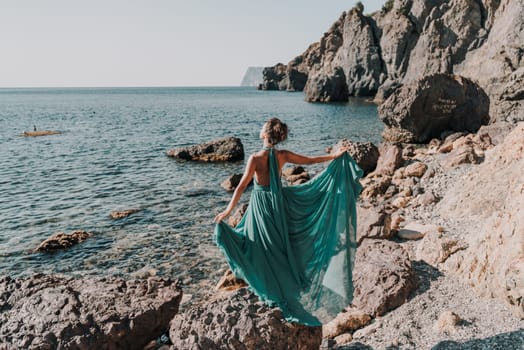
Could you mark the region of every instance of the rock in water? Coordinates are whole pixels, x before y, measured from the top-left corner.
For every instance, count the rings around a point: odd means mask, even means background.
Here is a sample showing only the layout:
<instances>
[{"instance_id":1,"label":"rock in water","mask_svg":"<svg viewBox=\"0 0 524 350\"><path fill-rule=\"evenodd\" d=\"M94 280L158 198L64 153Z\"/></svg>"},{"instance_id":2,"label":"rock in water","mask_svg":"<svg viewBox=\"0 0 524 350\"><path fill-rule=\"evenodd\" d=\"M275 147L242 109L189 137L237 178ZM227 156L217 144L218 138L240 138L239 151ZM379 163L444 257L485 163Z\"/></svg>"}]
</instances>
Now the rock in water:
<instances>
[{"instance_id":1,"label":"rock in water","mask_svg":"<svg viewBox=\"0 0 524 350\"><path fill-rule=\"evenodd\" d=\"M75 231L70 234L60 232L47 239L40 244L35 250L35 252L49 252L58 250L68 248L83 241L93 234L85 231Z\"/></svg>"},{"instance_id":2,"label":"rock in water","mask_svg":"<svg viewBox=\"0 0 524 350\"><path fill-rule=\"evenodd\" d=\"M26 279L13 279L6 277L0 278L0 344L6 345L8 349L106 349L110 350L125 349L141 349L150 339L155 338L168 328L170 319L177 313L182 296L182 290L173 281L154 278L127 281L115 277L78 279L54 276L37 275Z\"/></svg>"},{"instance_id":3,"label":"rock in water","mask_svg":"<svg viewBox=\"0 0 524 350\"><path fill-rule=\"evenodd\" d=\"M404 303L409 295L417 286L416 276L412 268L408 253L398 244L390 241L382 240L365 239L357 250L355 265L355 270L353 274L354 288L354 297L353 304L358 308L367 314L374 316L380 316Z\"/></svg>"},{"instance_id":4,"label":"rock in water","mask_svg":"<svg viewBox=\"0 0 524 350\"><path fill-rule=\"evenodd\" d=\"M228 218L228 224L233 227L236 227L241 220L247 210L248 206L248 203L243 203L245 204L240 205L235 212L235 213Z\"/></svg>"},{"instance_id":5,"label":"rock in water","mask_svg":"<svg viewBox=\"0 0 524 350\"><path fill-rule=\"evenodd\" d=\"M62 132L50 130L41 130L39 131L25 131L22 135L26 137L34 137L59 134Z\"/></svg>"},{"instance_id":6,"label":"rock in water","mask_svg":"<svg viewBox=\"0 0 524 350\"><path fill-rule=\"evenodd\" d=\"M221 183L221 187L225 189L226 191L231 192L235 191L236 188L240 182L241 178L242 178L243 174L233 174Z\"/></svg>"},{"instance_id":7,"label":"rock in water","mask_svg":"<svg viewBox=\"0 0 524 350\"><path fill-rule=\"evenodd\" d=\"M322 340L322 327L310 327L289 323L282 319L281 311L276 308L269 308L245 288L243 288L231 293L221 293L211 300L196 306L179 315L175 316L171 322L170 335L175 350L192 349L224 349L247 350L269 350L279 349L302 350L318 350Z\"/></svg>"},{"instance_id":8,"label":"rock in water","mask_svg":"<svg viewBox=\"0 0 524 350\"><path fill-rule=\"evenodd\" d=\"M205 143L187 147L178 148L167 152L167 155L176 158L185 160L198 161L213 162L228 161L232 162L242 160L244 159L244 150L240 139L235 137L227 137Z\"/></svg>"},{"instance_id":9,"label":"rock in water","mask_svg":"<svg viewBox=\"0 0 524 350\"><path fill-rule=\"evenodd\" d=\"M140 211L140 209L126 209L128 210L118 211L113 211L110 213L110 217L113 219L119 219L127 217L132 214L136 213Z\"/></svg>"},{"instance_id":10,"label":"rock in water","mask_svg":"<svg viewBox=\"0 0 524 350\"><path fill-rule=\"evenodd\" d=\"M386 125L383 136L386 140L396 142L425 142L437 137L446 130L475 132L483 125L489 123L489 98L481 88L470 80L462 77L445 74L434 74L405 85L393 93L378 109L380 118Z\"/></svg>"}]
</instances>

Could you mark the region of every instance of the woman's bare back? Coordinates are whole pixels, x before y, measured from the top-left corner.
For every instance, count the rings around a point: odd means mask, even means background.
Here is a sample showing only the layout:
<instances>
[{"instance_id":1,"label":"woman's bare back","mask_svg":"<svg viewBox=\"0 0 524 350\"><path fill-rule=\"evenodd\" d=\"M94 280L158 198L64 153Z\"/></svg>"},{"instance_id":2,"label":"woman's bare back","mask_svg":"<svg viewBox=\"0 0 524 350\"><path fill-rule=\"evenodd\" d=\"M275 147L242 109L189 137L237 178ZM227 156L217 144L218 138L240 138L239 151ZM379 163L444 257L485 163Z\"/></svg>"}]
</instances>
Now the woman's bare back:
<instances>
[{"instance_id":1,"label":"woman's bare back","mask_svg":"<svg viewBox=\"0 0 524 350\"><path fill-rule=\"evenodd\" d=\"M253 155L253 160L255 167L255 171L254 176L257 183L263 186L269 186L270 181L269 168L268 160L269 160L269 150L261 150ZM280 175L281 170L284 163L281 158L280 153L283 151L274 150L275 154L278 164L278 169Z\"/></svg>"}]
</instances>

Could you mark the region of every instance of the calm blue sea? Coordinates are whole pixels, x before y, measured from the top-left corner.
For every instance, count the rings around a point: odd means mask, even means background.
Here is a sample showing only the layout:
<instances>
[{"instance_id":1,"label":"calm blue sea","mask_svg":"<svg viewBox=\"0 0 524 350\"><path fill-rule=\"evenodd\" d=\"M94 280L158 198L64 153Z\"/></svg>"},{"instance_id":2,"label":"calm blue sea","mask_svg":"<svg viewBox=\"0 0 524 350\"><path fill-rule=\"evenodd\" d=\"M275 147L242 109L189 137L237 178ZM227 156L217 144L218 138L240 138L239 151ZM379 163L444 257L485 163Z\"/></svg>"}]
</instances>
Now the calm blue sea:
<instances>
[{"instance_id":1,"label":"calm blue sea","mask_svg":"<svg viewBox=\"0 0 524 350\"><path fill-rule=\"evenodd\" d=\"M19 276L40 272L79 275L121 275L127 277L142 277L155 274L183 279L190 289L206 287L215 282L226 263L214 245L212 237L214 215L226 206L231 196L218 185L229 175L243 171L244 163L226 164L206 164L177 161L165 155L168 149L207 141L224 136L241 137L247 155L260 149L259 131L264 121L273 116L279 117L290 126L289 140L282 147L306 154L324 154L324 149L343 137L356 141L379 141L382 124L378 119L375 105L357 99L341 104L314 104L305 102L303 93L268 92L247 88L70 88L66 89L0 89L0 274ZM51 254L30 253L41 241L57 232L70 232L78 229L93 232L94 236L83 243L65 251ZM31 138L19 136L25 131L32 130L34 125L39 129L59 130L63 134ZM137 208L140 212L120 220L111 220L110 211Z\"/></svg>"}]
</instances>

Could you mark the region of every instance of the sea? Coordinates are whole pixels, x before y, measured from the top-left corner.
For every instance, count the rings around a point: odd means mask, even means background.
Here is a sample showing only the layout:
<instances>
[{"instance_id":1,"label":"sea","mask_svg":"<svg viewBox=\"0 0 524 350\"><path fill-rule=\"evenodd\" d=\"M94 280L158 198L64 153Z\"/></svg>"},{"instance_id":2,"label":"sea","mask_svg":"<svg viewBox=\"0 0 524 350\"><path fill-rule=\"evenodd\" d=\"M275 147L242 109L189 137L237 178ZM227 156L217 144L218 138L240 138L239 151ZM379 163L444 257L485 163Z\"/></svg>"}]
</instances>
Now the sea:
<instances>
[{"instance_id":1,"label":"sea","mask_svg":"<svg viewBox=\"0 0 524 350\"><path fill-rule=\"evenodd\" d=\"M321 155L341 138L378 144L383 126L378 118L376 105L360 98L344 103L306 103L302 92L259 91L251 87L193 88L46 88L0 89L0 276L23 277L38 273L77 276L98 276L115 275L130 279L157 276L181 280L187 293L197 295L213 286L226 269L226 263L213 241L213 217L227 206L231 194L221 188L220 183L234 173L242 173L245 163L203 163L176 160L165 155L169 149L201 143L227 136L240 137L246 156L261 149L260 130L267 118L277 117L287 123L290 130L289 139L279 147L308 155ZM34 249L45 239L59 232L69 233L75 230L84 230L93 233L92 237L68 249L52 253L35 253ZM61 134L24 138L23 132L36 130L56 130ZM116 221L110 217L111 211L134 209L141 211ZM322 164L306 168L313 176L326 166ZM240 201L248 202L249 189Z\"/></svg>"}]
</instances>

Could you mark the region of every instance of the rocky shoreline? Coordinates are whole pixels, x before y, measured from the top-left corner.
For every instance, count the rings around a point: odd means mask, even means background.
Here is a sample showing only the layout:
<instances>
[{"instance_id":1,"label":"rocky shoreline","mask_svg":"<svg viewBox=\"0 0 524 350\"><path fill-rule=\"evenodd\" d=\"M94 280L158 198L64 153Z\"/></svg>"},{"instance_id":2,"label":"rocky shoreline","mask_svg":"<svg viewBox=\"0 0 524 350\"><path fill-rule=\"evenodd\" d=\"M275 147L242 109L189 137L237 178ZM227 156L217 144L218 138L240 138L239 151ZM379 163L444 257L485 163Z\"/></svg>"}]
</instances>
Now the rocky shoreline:
<instances>
[{"instance_id":1,"label":"rocky shoreline","mask_svg":"<svg viewBox=\"0 0 524 350\"><path fill-rule=\"evenodd\" d=\"M524 343L524 127L523 59L524 5L519 1L501 0L434 1L399 0L375 14L364 15L361 5L342 15L322 38L289 63L266 68L261 88L305 92L307 101L329 102L347 100L348 96L369 96L382 103L378 110L385 125L384 142L379 146L342 140L328 151L349 144L352 157L366 170L358 206L358 243L354 277L355 293L354 302L323 328L295 326L282 320L279 310L265 306L239 281L226 275L217 290L205 290L203 300L184 299L180 282L154 277L126 281L117 277L83 278L43 275L17 279L0 278L0 349L348 349L523 349ZM200 145L166 152L168 156L188 161L233 162L245 159L241 140L231 137ZM65 248L90 236L86 233L62 234L45 244L53 249ZM290 184L302 183L310 179L306 169L294 168L284 174ZM233 178L223 184L228 191L236 186ZM229 223L239 220L245 207L241 207ZM115 213L115 220L131 213Z\"/></svg>"},{"instance_id":2,"label":"rocky shoreline","mask_svg":"<svg viewBox=\"0 0 524 350\"><path fill-rule=\"evenodd\" d=\"M443 140L434 139L426 144L385 143L380 145L378 158L367 144L353 144L352 155L362 163L375 165L362 181L364 188L359 203L358 247L354 274L355 296L353 303L334 320L321 329L296 326L283 321L278 310L266 307L239 281L226 276L219 289L210 292L201 300L192 300L189 295L181 312L182 290L176 282L159 278L127 281L115 277L74 279L69 277L38 275L30 278L13 280L5 276L0 282L1 317L0 336L1 349L29 348L34 349L123 349L192 349L276 349L519 349L524 346L523 261L522 243L524 191L520 187L524 165L524 124L483 126L476 134L452 133ZM332 151L352 141L344 140L331 147ZM168 344L157 341L162 334ZM476 157L462 156L475 153Z\"/></svg>"}]
</instances>

